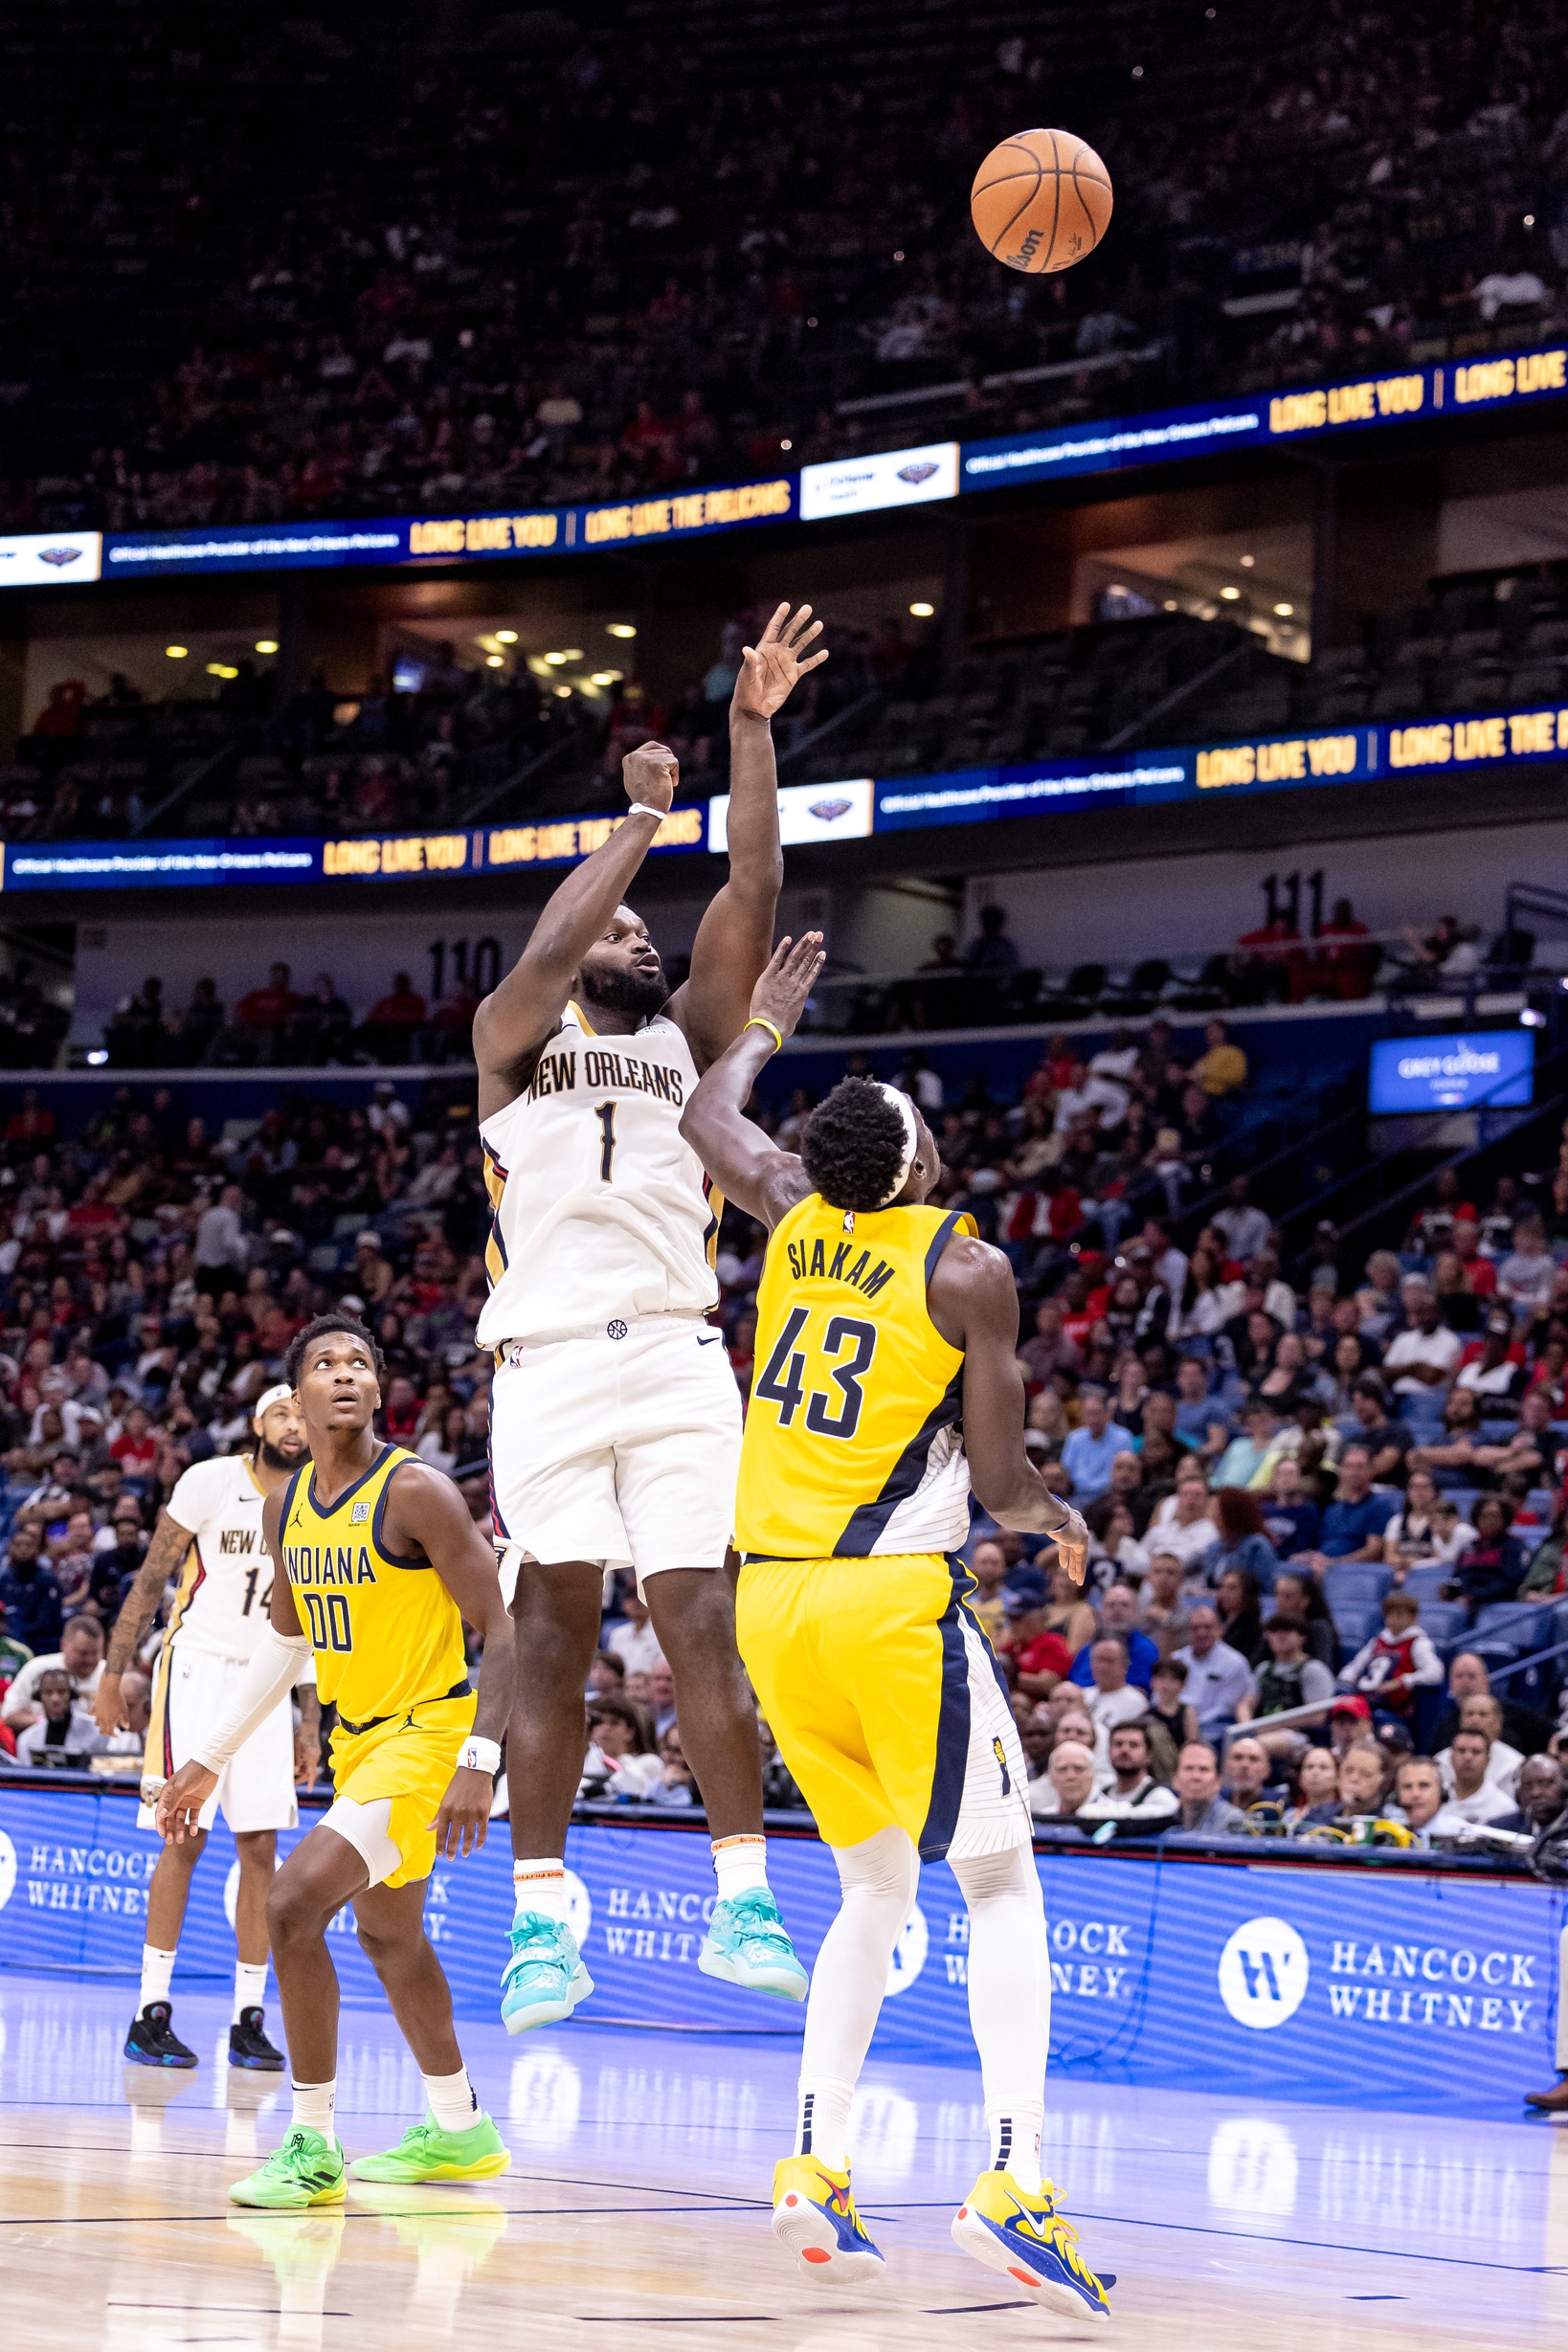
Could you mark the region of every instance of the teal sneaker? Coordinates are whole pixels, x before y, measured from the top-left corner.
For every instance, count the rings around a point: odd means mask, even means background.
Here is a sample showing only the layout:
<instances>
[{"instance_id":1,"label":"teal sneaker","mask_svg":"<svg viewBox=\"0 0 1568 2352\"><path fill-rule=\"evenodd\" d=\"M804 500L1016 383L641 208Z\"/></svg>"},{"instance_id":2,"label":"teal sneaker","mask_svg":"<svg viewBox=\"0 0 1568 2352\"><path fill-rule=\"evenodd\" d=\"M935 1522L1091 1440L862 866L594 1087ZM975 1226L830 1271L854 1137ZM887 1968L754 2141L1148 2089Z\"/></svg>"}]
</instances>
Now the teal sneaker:
<instances>
[{"instance_id":1,"label":"teal sneaker","mask_svg":"<svg viewBox=\"0 0 1568 2352\"><path fill-rule=\"evenodd\" d=\"M795 2002L804 2001L809 1985L808 1974L796 1957L771 1890L759 1887L716 1903L697 1963L702 1972L725 1982Z\"/></svg>"},{"instance_id":2,"label":"teal sneaker","mask_svg":"<svg viewBox=\"0 0 1568 2352\"><path fill-rule=\"evenodd\" d=\"M562 2022L594 1991L594 1983L582 1961L574 1935L565 1923L536 1912L521 1912L515 1917L510 1933L512 1955L502 1980L502 2019L507 2034L517 2034L541 2026Z\"/></svg>"}]
</instances>

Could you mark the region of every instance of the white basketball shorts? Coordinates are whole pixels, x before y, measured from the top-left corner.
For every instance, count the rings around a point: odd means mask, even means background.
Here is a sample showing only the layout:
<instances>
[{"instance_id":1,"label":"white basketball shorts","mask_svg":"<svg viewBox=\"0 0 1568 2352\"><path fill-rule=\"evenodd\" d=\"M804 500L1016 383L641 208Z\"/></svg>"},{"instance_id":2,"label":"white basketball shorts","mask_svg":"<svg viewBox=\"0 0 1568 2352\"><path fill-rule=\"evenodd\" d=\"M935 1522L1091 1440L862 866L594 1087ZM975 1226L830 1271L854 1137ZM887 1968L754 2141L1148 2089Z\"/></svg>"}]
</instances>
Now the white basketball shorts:
<instances>
[{"instance_id":1,"label":"white basketball shorts","mask_svg":"<svg viewBox=\"0 0 1568 2352\"><path fill-rule=\"evenodd\" d=\"M639 1581L668 1569L723 1567L731 1539L742 1429L740 1397L720 1333L704 1321L664 1316L613 1321L594 1334L514 1344L504 1349L493 1383L491 1446L492 1508L504 1593L509 1601L523 1557L551 1564L581 1560L610 1568L635 1566Z\"/></svg>"},{"instance_id":2,"label":"white basketball shorts","mask_svg":"<svg viewBox=\"0 0 1568 2352\"><path fill-rule=\"evenodd\" d=\"M184 1646L177 1638L162 1651L157 1664L145 1756L139 1827L153 1827L153 1805L162 1783L186 1762L228 1707L248 1662ZM292 1706L285 1698L226 1764L198 1819L201 1829L212 1828L220 1806L231 1832L241 1833L297 1827Z\"/></svg>"}]
</instances>

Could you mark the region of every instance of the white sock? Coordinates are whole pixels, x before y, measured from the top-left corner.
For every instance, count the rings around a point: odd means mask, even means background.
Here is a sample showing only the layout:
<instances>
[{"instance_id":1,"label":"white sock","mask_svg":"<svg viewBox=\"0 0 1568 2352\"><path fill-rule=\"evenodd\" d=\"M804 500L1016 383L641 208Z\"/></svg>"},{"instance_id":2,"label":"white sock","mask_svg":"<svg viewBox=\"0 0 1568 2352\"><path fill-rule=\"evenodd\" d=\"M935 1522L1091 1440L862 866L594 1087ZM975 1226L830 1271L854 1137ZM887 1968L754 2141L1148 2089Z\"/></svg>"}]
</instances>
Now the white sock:
<instances>
[{"instance_id":1,"label":"white sock","mask_svg":"<svg viewBox=\"0 0 1568 2352\"><path fill-rule=\"evenodd\" d=\"M971 1915L967 1968L971 2025L981 2060L985 2114L991 2136L992 2168L1007 2170L1022 2191L1038 2193L1041 2184L1039 2150L1044 2112L1043 2092L1049 2047L1051 1982L1048 1941L1041 1886L1030 1848L1021 1845L997 1854L950 1862Z\"/></svg>"},{"instance_id":2,"label":"white sock","mask_svg":"<svg viewBox=\"0 0 1568 2352\"><path fill-rule=\"evenodd\" d=\"M848 2169L847 2131L855 2085L820 2076L801 2077L799 2088L795 2155L812 2155L834 2172Z\"/></svg>"},{"instance_id":3,"label":"white sock","mask_svg":"<svg viewBox=\"0 0 1568 2352\"><path fill-rule=\"evenodd\" d=\"M238 2025L243 2008L264 2006L268 1963L251 1964L238 1960L235 1969L234 2003L232 2023Z\"/></svg>"},{"instance_id":4,"label":"white sock","mask_svg":"<svg viewBox=\"0 0 1568 2352\"><path fill-rule=\"evenodd\" d=\"M174 1950L165 1951L147 1944L144 1946L139 2007L145 2010L148 2004L168 2001L172 1971L177 1955Z\"/></svg>"},{"instance_id":5,"label":"white sock","mask_svg":"<svg viewBox=\"0 0 1568 2352\"><path fill-rule=\"evenodd\" d=\"M291 2127L309 2127L319 2132L336 2145L335 2119L336 2078L322 2084L292 2083L293 2105Z\"/></svg>"},{"instance_id":6,"label":"white sock","mask_svg":"<svg viewBox=\"0 0 1568 2352\"><path fill-rule=\"evenodd\" d=\"M482 2113L471 2085L465 2066L459 2066L456 2072L443 2076L422 2075L428 2105L438 2126L449 2134L466 2132L481 2120Z\"/></svg>"},{"instance_id":7,"label":"white sock","mask_svg":"<svg viewBox=\"0 0 1568 2352\"><path fill-rule=\"evenodd\" d=\"M513 1872L515 1916L530 1910L565 1924L569 1923L564 1861L558 1857L514 1861Z\"/></svg>"},{"instance_id":8,"label":"white sock","mask_svg":"<svg viewBox=\"0 0 1568 2352\"><path fill-rule=\"evenodd\" d=\"M711 1850L720 1900L729 1900L750 1890L767 1890L766 1839L761 1835L744 1834L711 1842Z\"/></svg>"},{"instance_id":9,"label":"white sock","mask_svg":"<svg viewBox=\"0 0 1568 2352\"><path fill-rule=\"evenodd\" d=\"M803 2153L809 2103L810 2152L834 2170L843 2170L848 2161L846 2139L850 2103L884 1999L893 1952L914 1905L919 1865L915 1848L903 1828L888 1827L853 1848L833 1849L841 1888L842 1903L823 1940L813 1972L802 2049L796 2153Z\"/></svg>"}]
</instances>

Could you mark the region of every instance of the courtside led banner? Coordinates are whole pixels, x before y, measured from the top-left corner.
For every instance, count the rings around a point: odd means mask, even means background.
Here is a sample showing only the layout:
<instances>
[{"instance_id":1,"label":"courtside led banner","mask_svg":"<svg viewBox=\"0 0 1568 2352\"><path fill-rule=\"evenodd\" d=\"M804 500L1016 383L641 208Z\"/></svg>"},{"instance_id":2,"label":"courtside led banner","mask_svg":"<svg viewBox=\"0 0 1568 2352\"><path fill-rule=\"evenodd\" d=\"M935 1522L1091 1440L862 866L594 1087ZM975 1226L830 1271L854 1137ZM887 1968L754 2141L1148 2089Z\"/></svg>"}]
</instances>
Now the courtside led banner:
<instances>
[{"instance_id":1,"label":"courtside led banner","mask_svg":"<svg viewBox=\"0 0 1568 2352\"><path fill-rule=\"evenodd\" d=\"M1028 482L1204 457L1231 448L1291 444L1419 420L1519 409L1568 395L1568 346L1418 367L965 443L946 441L832 459L765 480L596 504L414 517L193 526L189 529L103 534L73 530L0 539L0 587L38 588L78 581L341 567L410 567L608 550L635 542L660 543L791 521L810 523L891 509Z\"/></svg>"},{"instance_id":2,"label":"courtside led banner","mask_svg":"<svg viewBox=\"0 0 1568 2352\"><path fill-rule=\"evenodd\" d=\"M1377 373L1333 383L1059 427L963 445L959 488L973 491L1212 455L1229 448L1263 446L1334 437L1348 431L1529 405L1568 394L1568 347L1553 348L1475 361Z\"/></svg>"},{"instance_id":3,"label":"courtside led banner","mask_svg":"<svg viewBox=\"0 0 1568 2352\"><path fill-rule=\"evenodd\" d=\"M1213 744L1086 755L908 778L787 786L780 794L782 838L787 845L822 844L899 831L1372 782L1564 762L1568 757L1568 706L1400 724L1317 729ZM127 888L466 877L571 864L603 844L621 818L595 813L456 831L329 839L298 838L0 844L0 886L4 891ZM722 852L727 848L728 795L672 809L653 843L654 854Z\"/></svg>"},{"instance_id":4,"label":"courtside led banner","mask_svg":"<svg viewBox=\"0 0 1568 2352\"><path fill-rule=\"evenodd\" d=\"M1453 2115L1517 2116L1521 2094L1550 2078L1563 1893L1545 1884L1315 1863L1237 1839L1221 1861L1057 1849L1036 1854L1050 1935L1052 2073L1088 2081L1200 2083L1276 2114L1282 2099L1412 2106ZM689 2032L799 2033L804 2016L704 1976L697 1961L715 1897L707 1829L645 1826L629 1807L626 1820L571 1827L565 1849L569 1916L597 1990L581 2023ZM133 1789L101 1795L15 1784L0 1787L0 1971L48 1974L67 2010L72 1981L136 1986L158 1843L138 1826ZM949 1865L928 1863L894 1954L872 2055L968 2070L952 2079L976 2099L980 2086L969 2028L970 1920ZM481 1853L434 1868L423 1921L450 1982L458 2015L494 2025L495 1984L514 1907L507 1840L494 1832ZM238 1871L229 1826L219 1821L190 1890L173 1992L230 1987L235 1940L225 1901ZM798 1952L809 1967L840 1905L840 1886L828 1848L805 1834L772 1841L769 1872ZM347 1910L331 1922L327 1942L348 2009L385 2003ZM558 2037L586 2066L598 2035ZM12 2080L30 2059L21 2047L7 2055ZM278 1840L285 1855L316 1818ZM36 2098L51 2093L45 2051Z\"/></svg>"}]
</instances>

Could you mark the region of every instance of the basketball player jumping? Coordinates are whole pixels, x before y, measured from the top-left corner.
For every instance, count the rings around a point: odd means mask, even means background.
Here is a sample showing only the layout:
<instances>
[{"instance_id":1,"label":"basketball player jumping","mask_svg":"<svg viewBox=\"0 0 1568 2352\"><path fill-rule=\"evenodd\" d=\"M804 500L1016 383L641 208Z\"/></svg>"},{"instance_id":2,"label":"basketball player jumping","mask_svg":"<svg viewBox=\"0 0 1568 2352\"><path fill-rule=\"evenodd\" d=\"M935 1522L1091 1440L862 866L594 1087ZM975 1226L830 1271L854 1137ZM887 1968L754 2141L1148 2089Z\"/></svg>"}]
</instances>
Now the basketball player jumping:
<instances>
[{"instance_id":1,"label":"basketball player jumping","mask_svg":"<svg viewBox=\"0 0 1568 2352\"><path fill-rule=\"evenodd\" d=\"M110 1635L106 1665L92 1710L99 1728L111 1736L123 1719L122 1685L168 1582L177 1579L176 1595L157 1669L146 1740L140 1826L150 1829L159 1785L189 1758L224 1708L266 1627L273 1569L261 1533L265 1499L284 1487L305 1455L304 1427L287 1384L263 1393L253 1413L257 1450L193 1465L178 1480ZM296 1739L287 1691L229 1764L204 1805L196 1833L180 1846L165 1845L149 1884L139 2007L123 2047L126 2059L145 2066L190 2069L198 2058L173 2032L170 1982L193 1871L220 1804L235 1843L239 1871L235 1908L237 1959L228 2063L235 2068L280 2072L284 2059L265 2034L263 2010L268 1959L265 1909L275 1869L276 1830L297 1826L295 1781L313 1783L320 1757L320 1709L308 1660Z\"/></svg>"},{"instance_id":2,"label":"basketball player jumping","mask_svg":"<svg viewBox=\"0 0 1568 2352\"><path fill-rule=\"evenodd\" d=\"M430 2113L392 2151L357 2162L356 2177L397 2184L488 2179L508 2169L510 2155L474 2095L453 2029L450 1989L422 1924L425 1884L438 1855L454 1859L483 1845L513 1678L513 1629L499 1591L493 1554L451 1481L373 1432L383 1367L372 1339L350 1315L321 1316L293 1340L285 1362L313 1456L264 1507L264 1535L275 1564L271 1622L227 1706L159 1796L157 1826L178 1847L193 1830L223 1772L315 1652L322 1700L339 1709L331 1748L336 1802L288 1856L273 1883L266 1909L293 2078L293 2121L280 2148L229 2194L236 2204L290 2211L344 2200L347 2163L335 2131L338 1983L325 1938L329 1921L351 1901L359 1934L423 2076ZM485 1646L477 1711L465 1660L464 1617Z\"/></svg>"},{"instance_id":3,"label":"basketball player jumping","mask_svg":"<svg viewBox=\"0 0 1568 2352\"><path fill-rule=\"evenodd\" d=\"M1082 1582L1088 1538L1082 1517L1048 1491L1025 1454L1016 1292L1005 1258L978 1241L970 1217L923 1205L940 1174L940 1152L916 1109L893 1087L845 1079L806 1122L799 1157L775 1149L744 1109L763 1064L795 1026L822 960L817 934L784 942L757 985L744 1033L699 1083L681 1124L714 1182L771 1231L757 1299L756 1365L737 1494L738 1644L783 1757L836 1857L843 1899L813 1971L803 2050L796 2150L775 2168L773 2229L819 2279L880 2280L884 2263L853 2206L846 2141L851 2100L884 1996L893 1951L915 1904L920 1861L947 1857L971 1913L967 1962L971 2024L980 2054L993 2159L952 2225L958 2247L1025 2286L1039 2303L1076 2318L1106 2318L1105 2286L1084 2263L1040 2168L1051 1985L1047 1933L1025 1799L1026 1765L1000 1669L964 1597L973 1586L954 1550L968 1535L970 1486L1004 1528L1053 1533L1070 1576Z\"/></svg>"},{"instance_id":4,"label":"basketball player jumping","mask_svg":"<svg viewBox=\"0 0 1568 2352\"><path fill-rule=\"evenodd\" d=\"M563 1854L583 1748L583 1693L599 1631L604 1569L634 1566L675 1686L682 1737L707 1812L719 1892L698 1965L720 1980L799 2000L807 1984L767 1884L756 1720L736 1652L728 1554L741 1428L739 1399L720 1334L705 1319L718 1298L713 1264L722 1205L678 1130L697 1077L737 1036L769 954L782 870L771 721L800 676L825 660L808 607L780 605L739 672L730 709L729 877L702 918L686 983L671 994L644 922L622 903L674 799L678 765L663 745L647 744L622 763L632 814L553 893L517 966L482 1006L475 1023L482 1137L494 1217L487 1261L492 1286L477 1338L497 1352L491 1447L495 1535L528 1671L509 1731L507 1766L517 1905L502 2012L510 2032L563 2020L593 1988L568 1920Z\"/></svg>"}]
</instances>

